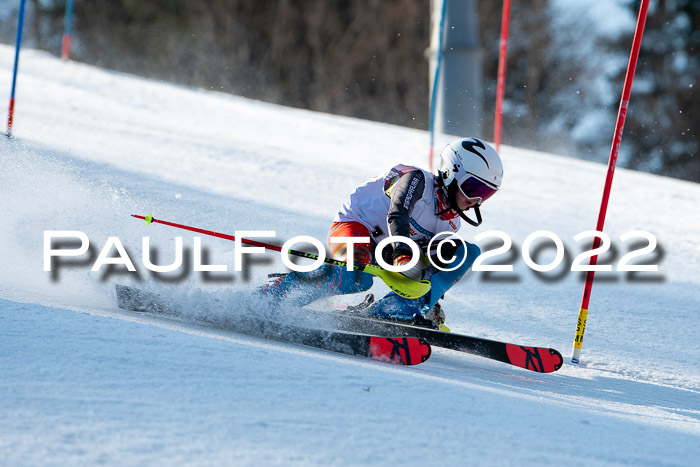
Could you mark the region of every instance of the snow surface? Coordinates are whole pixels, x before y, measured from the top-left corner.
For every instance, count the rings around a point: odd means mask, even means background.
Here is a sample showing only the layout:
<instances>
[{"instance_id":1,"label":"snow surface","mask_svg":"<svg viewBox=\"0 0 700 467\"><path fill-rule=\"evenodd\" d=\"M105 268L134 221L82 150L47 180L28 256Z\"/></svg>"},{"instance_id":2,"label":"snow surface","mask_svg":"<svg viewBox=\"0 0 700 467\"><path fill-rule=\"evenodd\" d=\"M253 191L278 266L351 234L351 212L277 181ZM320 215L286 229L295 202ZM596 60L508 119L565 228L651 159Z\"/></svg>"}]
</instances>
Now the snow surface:
<instances>
[{"instance_id":1,"label":"snow surface","mask_svg":"<svg viewBox=\"0 0 700 467\"><path fill-rule=\"evenodd\" d=\"M660 264L658 273L598 273L593 290L581 365L568 363L583 287L582 276L565 270L581 249L572 236L595 227L606 166L503 146L505 177L502 191L484 206L485 225L460 231L468 241L484 230L502 230L514 240L512 252L500 258L515 264L513 273L473 273L449 292L443 303L453 331L526 344L552 346L566 355L564 368L545 376L470 355L440 349L422 366L407 368L259 339L201 325L196 313L247 314L255 304L244 297L272 271L285 270L276 253L248 262L244 272L234 272L234 245L220 239L202 238L210 264L227 264L228 273L193 273L191 259L177 272L153 276L141 263L142 237L148 236L161 264L173 262L175 237L181 236L190 259L194 235L130 218L133 212L231 234L237 230L276 230L278 243L298 234L324 239L334 212L354 187L399 162L426 166L426 132L294 109L150 81L58 59L29 49L21 57L13 140L0 139L0 414L0 457L3 465L204 463L219 464L563 464L694 465L700 454L699 304L700 300L699 186L693 183L617 169L605 228L617 251L599 262L614 265L631 247L618 236L635 229L650 231L660 246L641 261ZM167 293L193 311L183 320L126 312L116 307L113 284L126 283ZM566 244L565 263L553 272L535 274L519 256L525 237L538 230L551 230ZM43 272L43 235L46 230L81 230L91 239L91 257L65 258L53 272ZM96 256L111 236L119 237L139 271L137 275L119 267L90 271ZM13 48L0 45L0 95L9 95ZM543 265L555 255L546 246L535 257ZM377 280L373 291L379 296L389 290ZM359 302L358 296L338 298L334 303Z\"/></svg>"}]
</instances>

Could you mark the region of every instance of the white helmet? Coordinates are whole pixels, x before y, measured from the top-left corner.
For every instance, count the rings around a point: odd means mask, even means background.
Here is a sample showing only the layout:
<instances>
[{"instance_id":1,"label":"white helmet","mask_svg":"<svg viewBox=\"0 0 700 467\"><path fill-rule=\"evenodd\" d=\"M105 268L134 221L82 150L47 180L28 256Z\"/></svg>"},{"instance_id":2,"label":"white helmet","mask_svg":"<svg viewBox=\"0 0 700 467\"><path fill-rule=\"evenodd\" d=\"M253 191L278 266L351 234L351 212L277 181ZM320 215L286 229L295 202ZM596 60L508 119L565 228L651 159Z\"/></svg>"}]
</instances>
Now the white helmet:
<instances>
[{"instance_id":1,"label":"white helmet","mask_svg":"<svg viewBox=\"0 0 700 467\"><path fill-rule=\"evenodd\" d=\"M453 142L446 146L441 155L441 164L437 174L439 182L451 208L469 223L475 226L481 224L480 205L498 191L502 181L503 169L501 160L497 152L488 144L478 138L465 138ZM461 191L465 196L471 199L477 199L477 203L474 207L477 218L476 222L466 217L463 211L458 208L456 198L457 189Z\"/></svg>"}]
</instances>

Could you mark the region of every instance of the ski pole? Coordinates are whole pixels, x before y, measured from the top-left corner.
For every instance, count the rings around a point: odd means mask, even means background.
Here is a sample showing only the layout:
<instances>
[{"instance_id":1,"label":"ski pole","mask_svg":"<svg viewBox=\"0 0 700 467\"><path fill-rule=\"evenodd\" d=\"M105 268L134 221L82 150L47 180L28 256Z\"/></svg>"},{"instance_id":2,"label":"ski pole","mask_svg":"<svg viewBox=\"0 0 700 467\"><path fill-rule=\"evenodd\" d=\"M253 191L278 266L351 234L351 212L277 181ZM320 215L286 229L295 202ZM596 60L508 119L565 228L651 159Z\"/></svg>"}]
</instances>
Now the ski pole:
<instances>
[{"instance_id":1,"label":"ski pole","mask_svg":"<svg viewBox=\"0 0 700 467\"><path fill-rule=\"evenodd\" d=\"M385 270L375 265L367 264L369 265L353 265L355 270L376 276L383 280L388 287L397 294L405 298L413 299L421 297L427 293L431 287L431 282L426 280L418 281L414 281L399 273ZM132 217L146 221L147 225L153 223L157 223L231 241L237 240L234 236L226 234L156 219L150 214L147 216L143 216L132 214ZM263 248L274 251L282 252L282 248L278 246L243 238L237 239L242 243ZM311 259L318 259L319 255L289 249L286 253L294 256L303 257ZM348 267L347 262L325 257L324 260L325 263L341 267Z\"/></svg>"}]
</instances>

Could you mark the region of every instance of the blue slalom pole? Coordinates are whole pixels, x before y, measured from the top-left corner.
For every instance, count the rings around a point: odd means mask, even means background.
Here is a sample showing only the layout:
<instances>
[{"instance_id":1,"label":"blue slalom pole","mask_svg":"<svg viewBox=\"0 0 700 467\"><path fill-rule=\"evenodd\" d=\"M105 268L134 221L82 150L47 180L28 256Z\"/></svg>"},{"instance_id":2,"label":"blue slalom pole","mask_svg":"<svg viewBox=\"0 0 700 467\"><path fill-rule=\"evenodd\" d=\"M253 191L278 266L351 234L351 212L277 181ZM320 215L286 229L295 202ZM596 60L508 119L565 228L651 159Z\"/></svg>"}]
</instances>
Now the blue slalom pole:
<instances>
[{"instance_id":1,"label":"blue slalom pole","mask_svg":"<svg viewBox=\"0 0 700 467\"><path fill-rule=\"evenodd\" d=\"M63 39L62 46L62 50L61 59L68 59L70 55L71 33L72 24L73 4L73 0L67 0L65 16L65 22Z\"/></svg>"},{"instance_id":2,"label":"blue slalom pole","mask_svg":"<svg viewBox=\"0 0 700 467\"><path fill-rule=\"evenodd\" d=\"M9 107L8 118L7 137L12 137L12 128L14 111L16 82L18 68L19 56L22 34L24 13L25 9L25 0L21 0L18 23L18 29L16 43L15 61L14 64L13 77Z\"/></svg>"},{"instance_id":3,"label":"blue slalom pole","mask_svg":"<svg viewBox=\"0 0 700 467\"><path fill-rule=\"evenodd\" d=\"M443 43L444 23L447 0L443 0L441 10L441 15L439 25L439 29L438 42L436 54L436 64L430 106L429 131L430 135L429 162L429 167L432 172L434 145L434 124L436 108L437 93L441 64Z\"/></svg>"}]
</instances>

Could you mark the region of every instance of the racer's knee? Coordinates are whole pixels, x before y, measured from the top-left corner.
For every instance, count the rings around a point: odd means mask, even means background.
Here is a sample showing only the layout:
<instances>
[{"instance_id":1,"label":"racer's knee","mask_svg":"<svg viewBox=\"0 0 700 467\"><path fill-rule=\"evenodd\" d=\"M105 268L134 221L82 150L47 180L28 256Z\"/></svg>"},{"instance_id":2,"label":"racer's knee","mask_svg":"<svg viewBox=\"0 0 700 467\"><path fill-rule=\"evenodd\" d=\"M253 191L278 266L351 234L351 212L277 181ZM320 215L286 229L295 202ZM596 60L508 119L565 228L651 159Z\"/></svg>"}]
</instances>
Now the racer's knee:
<instances>
[{"instance_id":1,"label":"racer's knee","mask_svg":"<svg viewBox=\"0 0 700 467\"><path fill-rule=\"evenodd\" d=\"M453 261L454 264L460 264L452 271L444 271L455 280L457 280L463 276L471 267L481 252L480 248L475 244L465 242L466 246L466 250L464 245L459 245L455 253ZM449 266L445 269L450 269Z\"/></svg>"},{"instance_id":2,"label":"racer's knee","mask_svg":"<svg viewBox=\"0 0 700 467\"><path fill-rule=\"evenodd\" d=\"M373 284L373 279L371 275L355 270L348 271L347 268L338 268L339 273L337 277L337 282L333 283L332 285L338 294L346 294L363 292L371 288Z\"/></svg>"},{"instance_id":3,"label":"racer's knee","mask_svg":"<svg viewBox=\"0 0 700 467\"><path fill-rule=\"evenodd\" d=\"M453 263L460 265L454 269L449 271L449 265L445 268L436 272L431 278L432 285L427 309L431 309L443 295L465 275L480 254L480 249L477 245L465 242L466 246L461 244L458 247L453 258Z\"/></svg>"},{"instance_id":4,"label":"racer's knee","mask_svg":"<svg viewBox=\"0 0 700 467\"><path fill-rule=\"evenodd\" d=\"M481 253L481 251L478 245L466 242L467 248L467 256L465 262L466 267L465 271L471 268L476 259Z\"/></svg>"}]
</instances>

